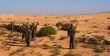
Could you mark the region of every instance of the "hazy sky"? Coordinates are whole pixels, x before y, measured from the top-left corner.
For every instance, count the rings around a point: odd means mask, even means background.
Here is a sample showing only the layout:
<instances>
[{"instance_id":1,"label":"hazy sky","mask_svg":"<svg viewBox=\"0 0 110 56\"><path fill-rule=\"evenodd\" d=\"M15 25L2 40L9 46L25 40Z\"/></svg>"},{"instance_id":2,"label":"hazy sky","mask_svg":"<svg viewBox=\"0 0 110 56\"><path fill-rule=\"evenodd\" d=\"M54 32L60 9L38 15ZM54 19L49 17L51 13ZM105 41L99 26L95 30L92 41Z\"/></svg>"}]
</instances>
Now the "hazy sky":
<instances>
[{"instance_id":1,"label":"hazy sky","mask_svg":"<svg viewBox=\"0 0 110 56\"><path fill-rule=\"evenodd\" d=\"M83 13L93 13L103 11L110 11L110 0L0 0L0 13L30 13L34 14L32 13L36 14L34 13L39 14L68 14Z\"/></svg>"}]
</instances>

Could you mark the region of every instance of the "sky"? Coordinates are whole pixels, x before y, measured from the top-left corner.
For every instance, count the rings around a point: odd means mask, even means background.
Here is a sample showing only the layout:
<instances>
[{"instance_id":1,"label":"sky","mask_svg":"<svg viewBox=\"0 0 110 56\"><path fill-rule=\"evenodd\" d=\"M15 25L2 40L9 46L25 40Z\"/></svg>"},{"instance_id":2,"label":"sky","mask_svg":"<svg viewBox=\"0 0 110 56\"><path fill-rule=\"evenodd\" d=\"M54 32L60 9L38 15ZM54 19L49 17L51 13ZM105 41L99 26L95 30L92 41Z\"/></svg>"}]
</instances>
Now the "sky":
<instances>
[{"instance_id":1,"label":"sky","mask_svg":"<svg viewBox=\"0 0 110 56\"><path fill-rule=\"evenodd\" d=\"M0 13L21 13L28 14L26 13L31 14L71 14L86 13L93 13L106 11L110 11L110 0L0 0Z\"/></svg>"}]
</instances>

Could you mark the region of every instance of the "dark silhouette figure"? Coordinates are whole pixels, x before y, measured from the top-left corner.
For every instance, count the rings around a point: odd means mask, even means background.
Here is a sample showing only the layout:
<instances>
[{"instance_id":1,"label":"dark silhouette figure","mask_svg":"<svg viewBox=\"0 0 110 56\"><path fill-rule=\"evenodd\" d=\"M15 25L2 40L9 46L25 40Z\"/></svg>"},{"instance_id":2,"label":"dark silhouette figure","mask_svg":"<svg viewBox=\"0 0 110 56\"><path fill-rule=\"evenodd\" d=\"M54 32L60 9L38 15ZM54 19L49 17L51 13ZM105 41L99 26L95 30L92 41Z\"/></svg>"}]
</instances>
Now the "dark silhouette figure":
<instances>
[{"instance_id":1,"label":"dark silhouette figure","mask_svg":"<svg viewBox=\"0 0 110 56\"><path fill-rule=\"evenodd\" d=\"M22 39L26 38L25 37L26 32L27 30L26 31L27 27L26 24L22 23L24 24L20 27L21 30L20 31L22 34Z\"/></svg>"},{"instance_id":2,"label":"dark silhouette figure","mask_svg":"<svg viewBox=\"0 0 110 56\"><path fill-rule=\"evenodd\" d=\"M34 40L35 38L37 26L38 25L34 23L33 22L31 26L30 24L30 28L32 33L31 36L32 34L32 38L30 38Z\"/></svg>"},{"instance_id":3,"label":"dark silhouette figure","mask_svg":"<svg viewBox=\"0 0 110 56\"><path fill-rule=\"evenodd\" d=\"M74 39L75 33L75 29L71 23L71 26L69 30L68 29L68 34L70 38L70 45L69 43L70 49L74 49L75 45L74 47Z\"/></svg>"}]
</instances>

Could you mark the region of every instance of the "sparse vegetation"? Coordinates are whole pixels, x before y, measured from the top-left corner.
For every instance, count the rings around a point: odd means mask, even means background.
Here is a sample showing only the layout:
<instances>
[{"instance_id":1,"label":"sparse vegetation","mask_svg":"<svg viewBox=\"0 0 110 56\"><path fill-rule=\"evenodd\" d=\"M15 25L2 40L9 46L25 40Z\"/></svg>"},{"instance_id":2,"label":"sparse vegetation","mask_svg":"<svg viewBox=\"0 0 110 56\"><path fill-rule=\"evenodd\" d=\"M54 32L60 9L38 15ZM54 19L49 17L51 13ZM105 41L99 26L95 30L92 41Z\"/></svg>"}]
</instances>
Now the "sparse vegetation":
<instances>
[{"instance_id":1,"label":"sparse vegetation","mask_svg":"<svg viewBox=\"0 0 110 56\"><path fill-rule=\"evenodd\" d=\"M15 22L11 22L7 25L7 29L11 31L12 34L14 30L14 28Z\"/></svg>"},{"instance_id":2,"label":"sparse vegetation","mask_svg":"<svg viewBox=\"0 0 110 56\"><path fill-rule=\"evenodd\" d=\"M103 48L96 48L95 47L94 52L99 53L101 53L105 51L105 49Z\"/></svg>"},{"instance_id":3,"label":"sparse vegetation","mask_svg":"<svg viewBox=\"0 0 110 56\"><path fill-rule=\"evenodd\" d=\"M39 32L38 35L40 36L44 36L55 35L57 33L55 29L54 28L50 26L45 26L47 27L42 27Z\"/></svg>"},{"instance_id":4,"label":"sparse vegetation","mask_svg":"<svg viewBox=\"0 0 110 56\"><path fill-rule=\"evenodd\" d=\"M53 45L53 48L58 48L59 49L63 47L59 45L58 45Z\"/></svg>"},{"instance_id":5,"label":"sparse vegetation","mask_svg":"<svg viewBox=\"0 0 110 56\"><path fill-rule=\"evenodd\" d=\"M83 36L79 37L77 41L83 43L87 42L86 41L86 39L85 35L81 35Z\"/></svg>"},{"instance_id":6,"label":"sparse vegetation","mask_svg":"<svg viewBox=\"0 0 110 56\"><path fill-rule=\"evenodd\" d=\"M42 45L43 49L48 49L50 47L46 44L44 44Z\"/></svg>"},{"instance_id":7,"label":"sparse vegetation","mask_svg":"<svg viewBox=\"0 0 110 56\"><path fill-rule=\"evenodd\" d=\"M52 53L51 56L56 56L60 55L60 51L61 52L59 48L53 48L50 52Z\"/></svg>"},{"instance_id":8,"label":"sparse vegetation","mask_svg":"<svg viewBox=\"0 0 110 56\"><path fill-rule=\"evenodd\" d=\"M59 22L57 23L56 24L56 28L57 26L60 30L62 28L63 24L63 22Z\"/></svg>"},{"instance_id":9,"label":"sparse vegetation","mask_svg":"<svg viewBox=\"0 0 110 56\"><path fill-rule=\"evenodd\" d=\"M49 37L49 38L52 42L55 38L56 37Z\"/></svg>"},{"instance_id":10,"label":"sparse vegetation","mask_svg":"<svg viewBox=\"0 0 110 56\"><path fill-rule=\"evenodd\" d=\"M62 30L66 31L70 29L71 28L71 24L67 23L69 24L65 24L62 26ZM74 28L73 26L72 28Z\"/></svg>"},{"instance_id":11,"label":"sparse vegetation","mask_svg":"<svg viewBox=\"0 0 110 56\"><path fill-rule=\"evenodd\" d=\"M68 53L63 56L82 56L79 54L73 54L72 51L69 51Z\"/></svg>"},{"instance_id":12,"label":"sparse vegetation","mask_svg":"<svg viewBox=\"0 0 110 56\"><path fill-rule=\"evenodd\" d=\"M88 44L98 45L99 43L96 39L92 38L91 37L88 41Z\"/></svg>"},{"instance_id":13,"label":"sparse vegetation","mask_svg":"<svg viewBox=\"0 0 110 56\"><path fill-rule=\"evenodd\" d=\"M86 48L94 48L94 45L92 44L84 44L83 47Z\"/></svg>"},{"instance_id":14,"label":"sparse vegetation","mask_svg":"<svg viewBox=\"0 0 110 56\"><path fill-rule=\"evenodd\" d=\"M105 39L103 43L106 45L110 45L110 41L106 40Z\"/></svg>"},{"instance_id":15,"label":"sparse vegetation","mask_svg":"<svg viewBox=\"0 0 110 56\"><path fill-rule=\"evenodd\" d=\"M92 50L96 53L101 53L105 51L106 50L106 46L104 36L94 35L94 38L86 38L88 39L84 38L85 39L79 38L80 42L83 42L83 47L85 48L89 48L94 49Z\"/></svg>"},{"instance_id":16,"label":"sparse vegetation","mask_svg":"<svg viewBox=\"0 0 110 56\"><path fill-rule=\"evenodd\" d=\"M43 55L39 52L35 54L37 55L35 56L41 56Z\"/></svg>"},{"instance_id":17,"label":"sparse vegetation","mask_svg":"<svg viewBox=\"0 0 110 56\"><path fill-rule=\"evenodd\" d=\"M5 17L2 17L0 25L0 47L1 53L6 54L2 56L9 54L9 56L29 56L27 55L34 56L32 55L39 56L103 56L101 55L106 56L109 54L110 50L110 43L109 38L110 36L108 35L110 28L108 25L108 20L107 17L102 16L105 18L104 20L107 21L107 22L103 22L105 23L102 25L103 21L96 22L97 18L97 16L96 15L94 20L92 17L89 18L84 15L80 16L67 16L67 17L61 16L63 17L58 16L59 17L61 18L57 19L54 19L54 21L53 23L52 21L53 19L50 20L52 22L45 22L44 23L45 19L49 19L48 20L51 18L58 17L56 16L58 15L53 16L39 16L33 17L32 15L32 20L31 20L31 16L27 17L28 18L24 20L22 17L21 19L23 19L23 21L18 19L18 18L20 19L20 16L17 15L16 20L14 20L14 17L16 15L12 15L10 17L12 16L12 18L7 19L8 16L4 18ZM79 17L78 20L79 20L79 24L77 29L70 32L68 31L70 28L72 24L74 24L72 28L74 29L75 27L76 21L73 19ZM73 37L72 41L70 42L74 44L75 48L69 48L69 40L70 34L67 33L71 33L71 37ZM33 22L38 22L42 23L37 28L37 24ZM27 21L31 23L27 23L21 24L24 22L26 22ZM16 21L14 23L12 22L9 23L9 21L13 21ZM107 26L108 27L100 28L104 26ZM39 20L40 18L44 20ZM7 20L9 20L5 22L5 19ZM72 52L67 52L71 50ZM68 19L68 17L71 17L71 18ZM75 31L76 35L73 32ZM30 17L30 20L26 20L29 19ZM33 20L35 20L36 21L31 21ZM81 18L84 17L84 19ZM102 18L100 18L101 20L102 20ZM38 20L38 21L36 20L37 18ZM105 28L109 27L108 28L108 29ZM58 33L58 34L55 33L59 32ZM20 48L24 47L23 48L23 49ZM64 19L66 20L61 20ZM47 18L45 17L49 17ZM89 24L90 22L90 26ZM98 25L98 29L97 27ZM83 28L84 26L84 30ZM11 34L10 32L11 30ZM93 20L90 20L91 19ZM57 30L59 31L56 31ZM78 31L80 32L77 32Z\"/></svg>"},{"instance_id":18,"label":"sparse vegetation","mask_svg":"<svg viewBox=\"0 0 110 56\"><path fill-rule=\"evenodd\" d=\"M63 36L59 38L59 40L63 40L67 38L67 36L63 37L65 36Z\"/></svg>"},{"instance_id":19,"label":"sparse vegetation","mask_svg":"<svg viewBox=\"0 0 110 56\"><path fill-rule=\"evenodd\" d=\"M49 26L49 24L44 24L44 26Z\"/></svg>"},{"instance_id":20,"label":"sparse vegetation","mask_svg":"<svg viewBox=\"0 0 110 56\"><path fill-rule=\"evenodd\" d=\"M98 40L100 40L98 41L104 40L104 36L95 35L94 37Z\"/></svg>"}]
</instances>

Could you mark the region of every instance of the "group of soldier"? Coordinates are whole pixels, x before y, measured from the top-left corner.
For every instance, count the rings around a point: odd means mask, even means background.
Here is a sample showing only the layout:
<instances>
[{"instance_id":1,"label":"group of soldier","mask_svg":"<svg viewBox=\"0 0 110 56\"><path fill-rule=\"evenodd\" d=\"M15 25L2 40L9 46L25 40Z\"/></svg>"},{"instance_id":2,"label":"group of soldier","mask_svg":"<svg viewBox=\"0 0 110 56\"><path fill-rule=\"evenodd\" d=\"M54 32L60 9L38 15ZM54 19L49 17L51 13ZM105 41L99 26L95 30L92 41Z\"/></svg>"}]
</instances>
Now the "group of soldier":
<instances>
[{"instance_id":1,"label":"group of soldier","mask_svg":"<svg viewBox=\"0 0 110 56\"><path fill-rule=\"evenodd\" d=\"M33 23L30 25L29 25L28 21L27 23L21 25L23 26L20 27L20 31L22 34L22 39L24 39L27 44L27 46L30 46L30 41L35 39L36 31L38 23L37 24ZM74 41L76 29L77 25L75 26L74 26L71 24L68 30L67 29L68 35L70 38L70 44L69 45L70 49L74 49L75 48L74 43L76 41ZM10 26L12 26L15 24L13 23L11 23ZM13 29L10 31L12 32L13 30ZM10 27L12 28L13 28L14 27Z\"/></svg>"},{"instance_id":2,"label":"group of soldier","mask_svg":"<svg viewBox=\"0 0 110 56\"><path fill-rule=\"evenodd\" d=\"M25 24L23 24L20 29L21 29L22 37L22 39L25 39L25 41L27 44L27 46L30 46L30 41L35 39L36 32L37 26L37 24L33 23L30 25L27 23Z\"/></svg>"},{"instance_id":3,"label":"group of soldier","mask_svg":"<svg viewBox=\"0 0 110 56\"><path fill-rule=\"evenodd\" d=\"M23 24L21 27L22 37L22 39L25 39L25 41L27 44L27 46L30 46L30 42L29 44L30 41L35 39L36 30L37 28L36 29L37 25L37 24L32 23L29 27L28 23L25 23L27 24ZM76 29L75 30L76 26L74 27L71 23L71 25L67 32L68 32L68 36L70 37L70 45L69 43L70 49L74 49L75 48L74 43L76 41L74 41ZM30 39L30 37L31 37L31 38Z\"/></svg>"}]
</instances>

